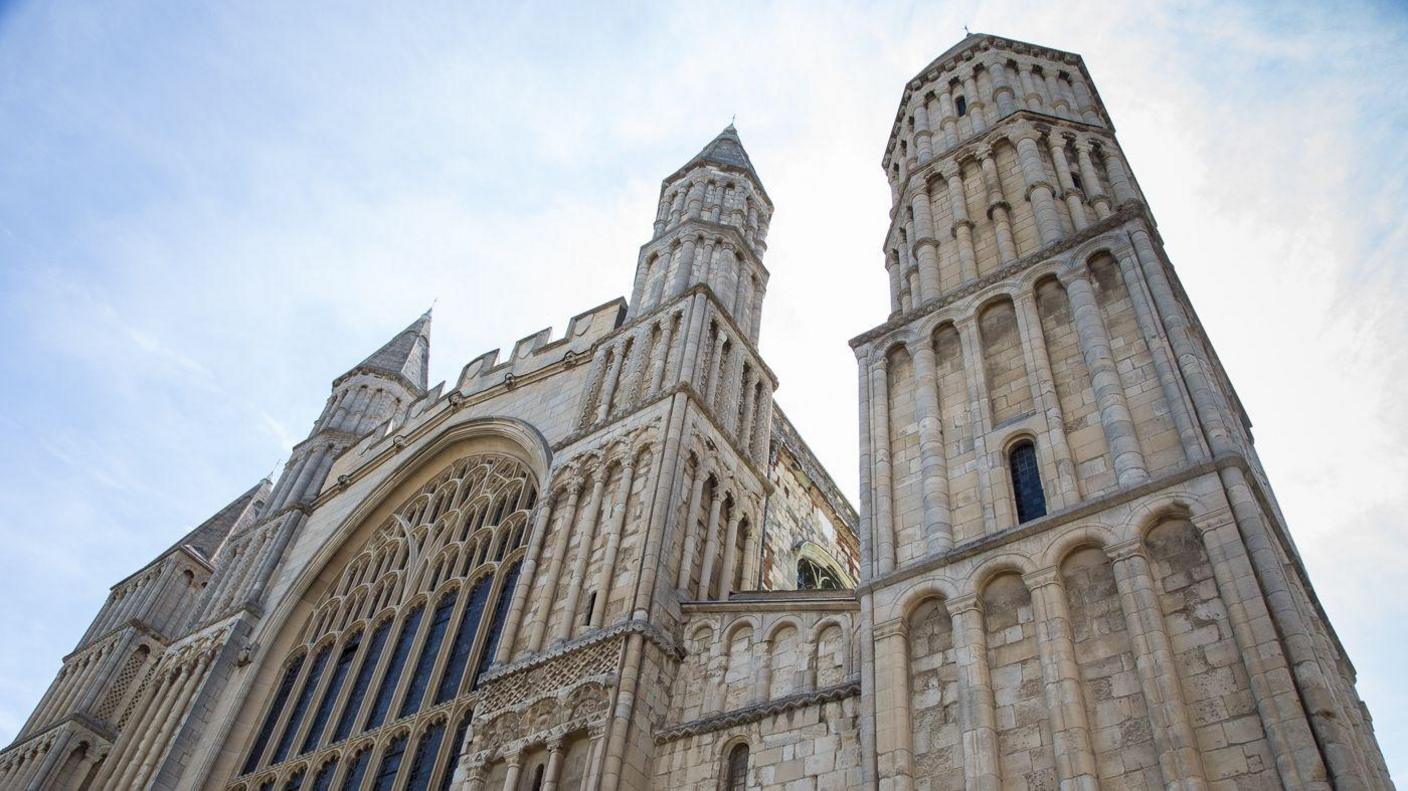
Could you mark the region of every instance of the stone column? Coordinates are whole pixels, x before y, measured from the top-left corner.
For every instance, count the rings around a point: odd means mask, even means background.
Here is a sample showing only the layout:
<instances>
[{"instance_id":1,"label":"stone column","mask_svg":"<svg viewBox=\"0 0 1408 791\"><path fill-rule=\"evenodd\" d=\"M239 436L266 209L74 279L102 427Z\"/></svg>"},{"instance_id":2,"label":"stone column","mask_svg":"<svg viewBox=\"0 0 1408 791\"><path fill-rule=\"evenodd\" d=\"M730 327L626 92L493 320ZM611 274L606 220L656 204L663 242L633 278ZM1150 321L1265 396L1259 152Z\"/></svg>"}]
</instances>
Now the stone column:
<instances>
[{"instance_id":1,"label":"stone column","mask_svg":"<svg viewBox=\"0 0 1408 791\"><path fill-rule=\"evenodd\" d=\"M907 624L901 619L878 627L874 630L876 687L875 692L877 717L875 731L878 771L883 784L879 787L897 791L907 791L913 787L914 770L908 634Z\"/></svg>"},{"instance_id":2,"label":"stone column","mask_svg":"<svg viewBox=\"0 0 1408 791\"><path fill-rule=\"evenodd\" d=\"M544 587L539 603L539 607L530 626L527 642L528 650L534 652L541 650L547 625L550 618L553 605L557 600L557 595L562 569L572 533L578 503L584 484L583 480L575 478L567 483L568 499L563 512L565 516L565 523L560 525L558 529L553 554L544 579Z\"/></svg>"},{"instance_id":3,"label":"stone column","mask_svg":"<svg viewBox=\"0 0 1408 791\"><path fill-rule=\"evenodd\" d=\"M770 698L770 691L772 676L772 639L765 638L757 642L755 649L760 653L757 675L755 679L753 694L752 698L755 705L767 702Z\"/></svg>"},{"instance_id":4,"label":"stone column","mask_svg":"<svg viewBox=\"0 0 1408 791\"><path fill-rule=\"evenodd\" d=\"M712 579L715 563L714 559L718 552L720 539L718 533L720 514L725 496L717 484L712 494L709 517L706 529L706 539L704 561L701 573L700 589L697 595L700 600L707 600L711 595Z\"/></svg>"},{"instance_id":5,"label":"stone column","mask_svg":"<svg viewBox=\"0 0 1408 791\"><path fill-rule=\"evenodd\" d=\"M626 344L622 342L618 342L613 350L613 355L600 391L601 395L597 413L596 422L603 422L609 417L611 410L611 403L615 393L625 354Z\"/></svg>"},{"instance_id":6,"label":"stone column","mask_svg":"<svg viewBox=\"0 0 1408 791\"><path fill-rule=\"evenodd\" d=\"M534 587L537 565L552 515L555 494L550 491L539 500L536 517L530 533L528 548L524 556L521 575L515 589L495 659L497 664L507 664L510 660L529 592Z\"/></svg>"},{"instance_id":7,"label":"stone column","mask_svg":"<svg viewBox=\"0 0 1408 791\"><path fill-rule=\"evenodd\" d=\"M702 499L703 488L709 477L701 459L696 474L686 515L686 526L679 561L675 564L678 570L677 589L687 595L688 584L692 575L698 540L697 536L699 511Z\"/></svg>"},{"instance_id":8,"label":"stone column","mask_svg":"<svg viewBox=\"0 0 1408 791\"><path fill-rule=\"evenodd\" d=\"M1077 158L1085 193L1089 200L1098 219L1103 219L1111 214L1112 210L1109 199L1103 187L1091 156L1091 145L1089 140L1085 138L1076 138L1074 145L1077 153Z\"/></svg>"},{"instance_id":9,"label":"stone column","mask_svg":"<svg viewBox=\"0 0 1408 791\"><path fill-rule=\"evenodd\" d=\"M1096 791L1099 787L1097 767L1091 744L1088 722L1063 586L1059 570L1053 567L1030 573L1023 577L1032 595L1039 651L1049 720L1052 729L1057 770L1062 791Z\"/></svg>"},{"instance_id":10,"label":"stone column","mask_svg":"<svg viewBox=\"0 0 1408 791\"><path fill-rule=\"evenodd\" d=\"M1072 77L1072 88L1076 97L1077 107L1081 117L1086 123L1097 125L1102 124L1102 120L1095 106L1093 98L1081 75L1077 74Z\"/></svg>"},{"instance_id":11,"label":"stone column","mask_svg":"<svg viewBox=\"0 0 1408 791\"><path fill-rule=\"evenodd\" d=\"M1052 161L1056 171L1058 183L1063 193L1075 230L1080 230L1090 225L1081 193L1075 186L1071 175L1069 163L1066 157L1063 136L1054 133L1048 133L1047 140Z\"/></svg>"},{"instance_id":12,"label":"stone column","mask_svg":"<svg viewBox=\"0 0 1408 791\"><path fill-rule=\"evenodd\" d=\"M993 99L997 108L997 116L1001 118L1015 111L1016 107L1015 96L1010 77L1004 62L999 55L988 63L988 70L991 75L993 90Z\"/></svg>"},{"instance_id":13,"label":"stone column","mask_svg":"<svg viewBox=\"0 0 1408 791\"><path fill-rule=\"evenodd\" d=\"M874 445L875 525L876 543L876 558L879 574L886 574L895 567L895 548L894 523L892 517L892 498L891 461L887 359L882 355L878 355L870 370L872 393L871 397L872 433Z\"/></svg>"},{"instance_id":14,"label":"stone column","mask_svg":"<svg viewBox=\"0 0 1408 791\"><path fill-rule=\"evenodd\" d=\"M1168 347L1168 340L1161 330L1147 291L1147 286L1131 251L1125 250L1116 256L1124 282L1129 293L1140 331L1150 351L1164 398L1179 436L1185 459L1200 460L1207 457L1207 451L1192 415Z\"/></svg>"},{"instance_id":15,"label":"stone column","mask_svg":"<svg viewBox=\"0 0 1408 791\"><path fill-rule=\"evenodd\" d=\"M940 295L940 273L937 247L930 200L927 184L921 184L910 200L914 216L914 227L915 237L913 243L914 256L917 260L920 280L920 293L915 299L918 304L936 298Z\"/></svg>"},{"instance_id":16,"label":"stone column","mask_svg":"<svg viewBox=\"0 0 1408 791\"><path fill-rule=\"evenodd\" d=\"M1022 102L1025 108L1035 110L1041 110L1045 108L1040 94L1035 87L1036 79L1029 64L1018 62L1018 69L1019 76L1023 91Z\"/></svg>"},{"instance_id":17,"label":"stone column","mask_svg":"<svg viewBox=\"0 0 1408 791\"><path fill-rule=\"evenodd\" d=\"M984 365L975 317L969 315L954 322L959 335L968 394L970 426L973 433L975 461L978 474L979 496L983 518L984 534L990 534L996 531L996 516L991 481L992 461L989 456L986 444L986 437L991 428L991 412Z\"/></svg>"},{"instance_id":18,"label":"stone column","mask_svg":"<svg viewBox=\"0 0 1408 791\"><path fill-rule=\"evenodd\" d=\"M1196 791L1207 788L1201 758L1181 687L1178 671L1151 572L1140 541L1136 540L1111 547L1109 552L1141 684L1151 720L1161 770L1166 788Z\"/></svg>"},{"instance_id":19,"label":"stone column","mask_svg":"<svg viewBox=\"0 0 1408 791\"><path fill-rule=\"evenodd\" d=\"M743 456L748 457L752 438L752 433L749 429L752 423L756 406L756 386L758 375L751 369L744 377L742 387L742 415L736 434L740 450Z\"/></svg>"},{"instance_id":20,"label":"stone column","mask_svg":"<svg viewBox=\"0 0 1408 791\"><path fill-rule=\"evenodd\" d=\"M1061 86L1058 74L1054 72L1046 72L1044 76L1047 92L1052 97L1051 106L1054 114L1068 117L1073 115L1064 91Z\"/></svg>"},{"instance_id":21,"label":"stone column","mask_svg":"<svg viewBox=\"0 0 1408 791\"><path fill-rule=\"evenodd\" d=\"M692 276L697 240L693 235L683 240L679 253L676 258L676 270L674 274L674 281L669 292L671 297L677 296L687 289Z\"/></svg>"},{"instance_id":22,"label":"stone column","mask_svg":"<svg viewBox=\"0 0 1408 791\"><path fill-rule=\"evenodd\" d=\"M595 529L604 494L604 489L610 470L604 461L596 473L591 494L582 518L576 530L580 535L571 575L564 602L564 616L558 627L555 642L560 645L571 639L577 617L577 607L584 581L587 565L591 555L595 536Z\"/></svg>"},{"instance_id":23,"label":"stone column","mask_svg":"<svg viewBox=\"0 0 1408 791\"><path fill-rule=\"evenodd\" d=\"M718 599L723 600L728 600L736 576L735 565L738 561L737 554L737 539L739 527L743 516L743 510L740 503L735 502L729 517L725 542L723 549L724 554L721 572Z\"/></svg>"},{"instance_id":24,"label":"stone column","mask_svg":"<svg viewBox=\"0 0 1408 791\"><path fill-rule=\"evenodd\" d=\"M957 243L962 282L966 283L971 282L977 278L976 260L972 237L973 224L968 217L965 187L961 168L954 168L945 173L950 198L953 221L952 234Z\"/></svg>"},{"instance_id":25,"label":"stone column","mask_svg":"<svg viewBox=\"0 0 1408 791\"><path fill-rule=\"evenodd\" d=\"M624 462L620 480L606 530L606 546L595 589L598 593L598 605L594 608L589 621L589 627L599 628L603 625L604 617L610 597L610 593L615 574L615 566L635 473L636 462L635 449L630 449Z\"/></svg>"},{"instance_id":26,"label":"stone column","mask_svg":"<svg viewBox=\"0 0 1408 791\"><path fill-rule=\"evenodd\" d=\"M561 769L562 756L564 749L564 741L563 737L557 737L547 744L548 759L545 769L541 791L557 791Z\"/></svg>"},{"instance_id":27,"label":"stone column","mask_svg":"<svg viewBox=\"0 0 1408 791\"><path fill-rule=\"evenodd\" d=\"M978 152L986 194L985 200L989 219L994 223L995 237L1000 263L1004 265L1016 260L1018 254L1010 223L1010 207L1003 194L1001 183L997 170L994 152L988 147L982 147Z\"/></svg>"},{"instance_id":28,"label":"stone column","mask_svg":"<svg viewBox=\"0 0 1408 791\"><path fill-rule=\"evenodd\" d=\"M933 156L932 139L932 132L929 122L926 101L921 97L915 103L913 114L915 143L917 151L918 161L921 165L931 160Z\"/></svg>"},{"instance_id":29,"label":"stone column","mask_svg":"<svg viewBox=\"0 0 1408 791\"><path fill-rule=\"evenodd\" d=\"M1109 446L1118 483L1122 487L1131 487L1147 481L1149 477L1135 432L1133 420L1126 403L1122 384L1112 356L1110 344L1089 278L1082 266L1068 276L1065 283L1084 359L1089 370L1103 430Z\"/></svg>"},{"instance_id":30,"label":"stone column","mask_svg":"<svg viewBox=\"0 0 1408 791\"><path fill-rule=\"evenodd\" d=\"M945 149L951 148L957 144L959 140L956 125L956 117L951 92L949 86L941 86L938 90L938 95L941 118L941 127L944 137Z\"/></svg>"},{"instance_id":31,"label":"stone column","mask_svg":"<svg viewBox=\"0 0 1408 791\"><path fill-rule=\"evenodd\" d=\"M1018 132L1017 149L1026 188L1026 197L1032 206L1042 245L1049 245L1060 239L1064 233L1055 205L1053 191L1037 146L1038 133L1035 129L1025 128Z\"/></svg>"},{"instance_id":32,"label":"stone column","mask_svg":"<svg viewBox=\"0 0 1408 791\"><path fill-rule=\"evenodd\" d=\"M1033 373L1032 386L1034 401L1045 415L1050 449L1057 475L1058 508L1072 505L1080 500L1079 481L1065 426L1064 418L1056 388L1035 298L1029 290L1015 294L1014 309L1024 349L1028 355Z\"/></svg>"},{"instance_id":33,"label":"stone column","mask_svg":"<svg viewBox=\"0 0 1408 791\"><path fill-rule=\"evenodd\" d=\"M952 619L956 658L959 666L960 725L962 736L966 791L999 791L1001 784L994 700L988 664L986 636L982 611L976 594L966 594L946 601Z\"/></svg>"},{"instance_id":34,"label":"stone column","mask_svg":"<svg viewBox=\"0 0 1408 791\"><path fill-rule=\"evenodd\" d=\"M986 128L984 116L985 104L973 74L970 72L964 76L963 81L971 127L973 134L981 134Z\"/></svg>"},{"instance_id":35,"label":"stone column","mask_svg":"<svg viewBox=\"0 0 1408 791\"><path fill-rule=\"evenodd\" d=\"M919 427L924 528L927 539L927 553L934 554L945 552L954 547L949 507L949 488L945 442L942 434L940 405L938 401L937 366L932 339L927 337L910 344L910 354L914 361L915 371L913 390Z\"/></svg>"},{"instance_id":36,"label":"stone column","mask_svg":"<svg viewBox=\"0 0 1408 791\"><path fill-rule=\"evenodd\" d=\"M1102 143L1102 150L1104 154L1104 162L1116 203L1122 204L1127 201L1139 200L1139 196L1133 185L1132 180L1124 165L1122 155L1112 143L1107 149Z\"/></svg>"},{"instance_id":37,"label":"stone column","mask_svg":"<svg viewBox=\"0 0 1408 791\"><path fill-rule=\"evenodd\" d=\"M892 249L886 252L886 261L885 265L890 285L891 315L899 314L902 310L900 298L901 288L898 255L896 251Z\"/></svg>"},{"instance_id":38,"label":"stone column","mask_svg":"<svg viewBox=\"0 0 1408 791\"><path fill-rule=\"evenodd\" d=\"M515 753L507 758L507 770L503 786L503 791L517 791L518 781L521 770L522 753Z\"/></svg>"}]
</instances>

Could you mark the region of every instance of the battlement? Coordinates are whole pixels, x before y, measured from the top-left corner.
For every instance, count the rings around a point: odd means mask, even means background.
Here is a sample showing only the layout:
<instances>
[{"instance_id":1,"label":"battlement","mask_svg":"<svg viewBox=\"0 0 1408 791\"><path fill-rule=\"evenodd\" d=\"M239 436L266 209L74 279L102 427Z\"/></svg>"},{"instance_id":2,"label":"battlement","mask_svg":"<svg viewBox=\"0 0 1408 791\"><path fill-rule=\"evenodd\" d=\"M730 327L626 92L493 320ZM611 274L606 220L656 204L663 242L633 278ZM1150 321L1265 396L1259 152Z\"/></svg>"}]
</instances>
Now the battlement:
<instances>
[{"instance_id":1,"label":"battlement","mask_svg":"<svg viewBox=\"0 0 1408 791\"><path fill-rule=\"evenodd\" d=\"M462 370L456 390L465 395L471 395L512 379L520 378L562 360L567 355L588 355L596 342L621 326L626 316L627 302L620 297L572 317L569 321L564 336L552 341L552 327L545 328L516 342L509 359L499 362L499 349L493 349L471 360Z\"/></svg>"}]
</instances>

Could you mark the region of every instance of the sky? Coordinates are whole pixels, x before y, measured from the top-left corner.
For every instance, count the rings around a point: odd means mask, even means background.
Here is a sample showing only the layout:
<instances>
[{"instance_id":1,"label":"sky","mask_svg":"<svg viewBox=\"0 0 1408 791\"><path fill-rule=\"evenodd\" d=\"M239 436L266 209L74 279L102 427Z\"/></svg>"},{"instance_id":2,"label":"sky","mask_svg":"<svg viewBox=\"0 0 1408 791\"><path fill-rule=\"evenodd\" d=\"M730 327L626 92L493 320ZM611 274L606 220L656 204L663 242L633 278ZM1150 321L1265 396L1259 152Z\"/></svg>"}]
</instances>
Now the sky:
<instances>
[{"instance_id":1,"label":"sky","mask_svg":"<svg viewBox=\"0 0 1408 791\"><path fill-rule=\"evenodd\" d=\"M904 83L970 28L1082 53L1185 286L1254 423L1257 445L1323 605L1354 662L1391 770L1408 777L1408 538L1408 411L1408 223L1408 6L1388 3L1064 2L606 4L175 2L0 2L0 493L0 744L9 743L102 602L109 588L274 468L312 424L334 379L435 303L430 381L454 380L468 361L629 292L638 247L649 239L660 183L733 119L774 203L760 351L782 380L776 398L848 495L857 493L856 369L847 340L884 320L889 307L882 251L890 194L879 163Z\"/></svg>"}]
</instances>

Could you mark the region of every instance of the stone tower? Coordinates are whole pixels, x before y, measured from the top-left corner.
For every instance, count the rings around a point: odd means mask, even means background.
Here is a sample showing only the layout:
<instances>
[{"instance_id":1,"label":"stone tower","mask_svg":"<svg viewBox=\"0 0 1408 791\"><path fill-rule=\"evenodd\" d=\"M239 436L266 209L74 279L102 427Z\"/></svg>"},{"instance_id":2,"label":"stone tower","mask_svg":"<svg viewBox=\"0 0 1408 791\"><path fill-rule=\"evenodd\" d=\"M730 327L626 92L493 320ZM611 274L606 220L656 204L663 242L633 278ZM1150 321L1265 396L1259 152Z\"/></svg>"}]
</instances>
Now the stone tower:
<instances>
[{"instance_id":1,"label":"stone tower","mask_svg":"<svg viewBox=\"0 0 1408 791\"><path fill-rule=\"evenodd\" d=\"M748 791L1084 789L1392 788L1345 655L1321 612L1252 446L1247 420L1170 266L1089 76L1078 56L995 37L970 35L907 85L883 163L894 197L884 251L892 298L888 321L852 341L860 364L862 510L859 518L772 398L778 382L757 351L771 202L732 125L662 182L652 236L637 256L630 303L618 298L571 317L560 339L545 329L468 361L455 382L428 386L429 313L334 382L330 399L276 482L262 480L117 586L0 764L0 788L33 791L212 789L219 791Z\"/></svg>"},{"instance_id":2,"label":"stone tower","mask_svg":"<svg viewBox=\"0 0 1408 791\"><path fill-rule=\"evenodd\" d=\"M868 786L890 789L1165 787L1391 788L1347 659L1322 613L1256 455L1245 414L1163 250L1153 218L1119 148L1109 116L1079 56L992 36L972 35L935 60L906 85L882 162L892 193L891 223L883 246L891 294L889 319L851 342L860 364L863 583L859 592L873 674L864 675Z\"/></svg>"}]
</instances>

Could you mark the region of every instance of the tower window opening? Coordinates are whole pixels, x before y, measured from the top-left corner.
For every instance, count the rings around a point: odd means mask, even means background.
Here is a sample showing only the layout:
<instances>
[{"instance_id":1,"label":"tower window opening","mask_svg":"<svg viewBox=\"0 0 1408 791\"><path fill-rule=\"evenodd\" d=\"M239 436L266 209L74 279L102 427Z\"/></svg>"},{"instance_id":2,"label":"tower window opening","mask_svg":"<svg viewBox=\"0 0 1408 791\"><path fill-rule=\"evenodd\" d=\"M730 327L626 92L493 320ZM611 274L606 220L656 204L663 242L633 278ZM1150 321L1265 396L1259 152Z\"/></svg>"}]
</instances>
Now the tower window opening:
<instances>
[{"instance_id":1,"label":"tower window opening","mask_svg":"<svg viewBox=\"0 0 1408 791\"><path fill-rule=\"evenodd\" d=\"M1025 440L1013 446L1009 454L1009 461L1013 491L1017 509L1018 522L1023 523L1046 515L1046 505L1034 446L1031 441Z\"/></svg>"},{"instance_id":2,"label":"tower window opening","mask_svg":"<svg viewBox=\"0 0 1408 791\"><path fill-rule=\"evenodd\" d=\"M836 574L808 558L800 558L797 564L797 590L838 590L844 588Z\"/></svg>"},{"instance_id":3,"label":"tower window opening","mask_svg":"<svg viewBox=\"0 0 1408 791\"><path fill-rule=\"evenodd\" d=\"M583 621L584 624L590 624L594 614L597 600L597 591L592 591L588 598Z\"/></svg>"},{"instance_id":4,"label":"tower window opening","mask_svg":"<svg viewBox=\"0 0 1408 791\"><path fill-rule=\"evenodd\" d=\"M960 95L955 98L955 106L956 112L959 117L964 117L967 113L967 107L966 98Z\"/></svg>"},{"instance_id":5,"label":"tower window opening","mask_svg":"<svg viewBox=\"0 0 1408 791\"><path fill-rule=\"evenodd\" d=\"M1083 182L1081 178L1078 174L1072 173L1071 176L1072 183L1075 189L1083 192L1084 190Z\"/></svg>"},{"instance_id":6,"label":"tower window opening","mask_svg":"<svg viewBox=\"0 0 1408 791\"><path fill-rule=\"evenodd\" d=\"M749 756L749 747L745 744L738 744L730 750L727 760L725 777L726 781L724 787L728 791L745 791Z\"/></svg>"}]
</instances>

